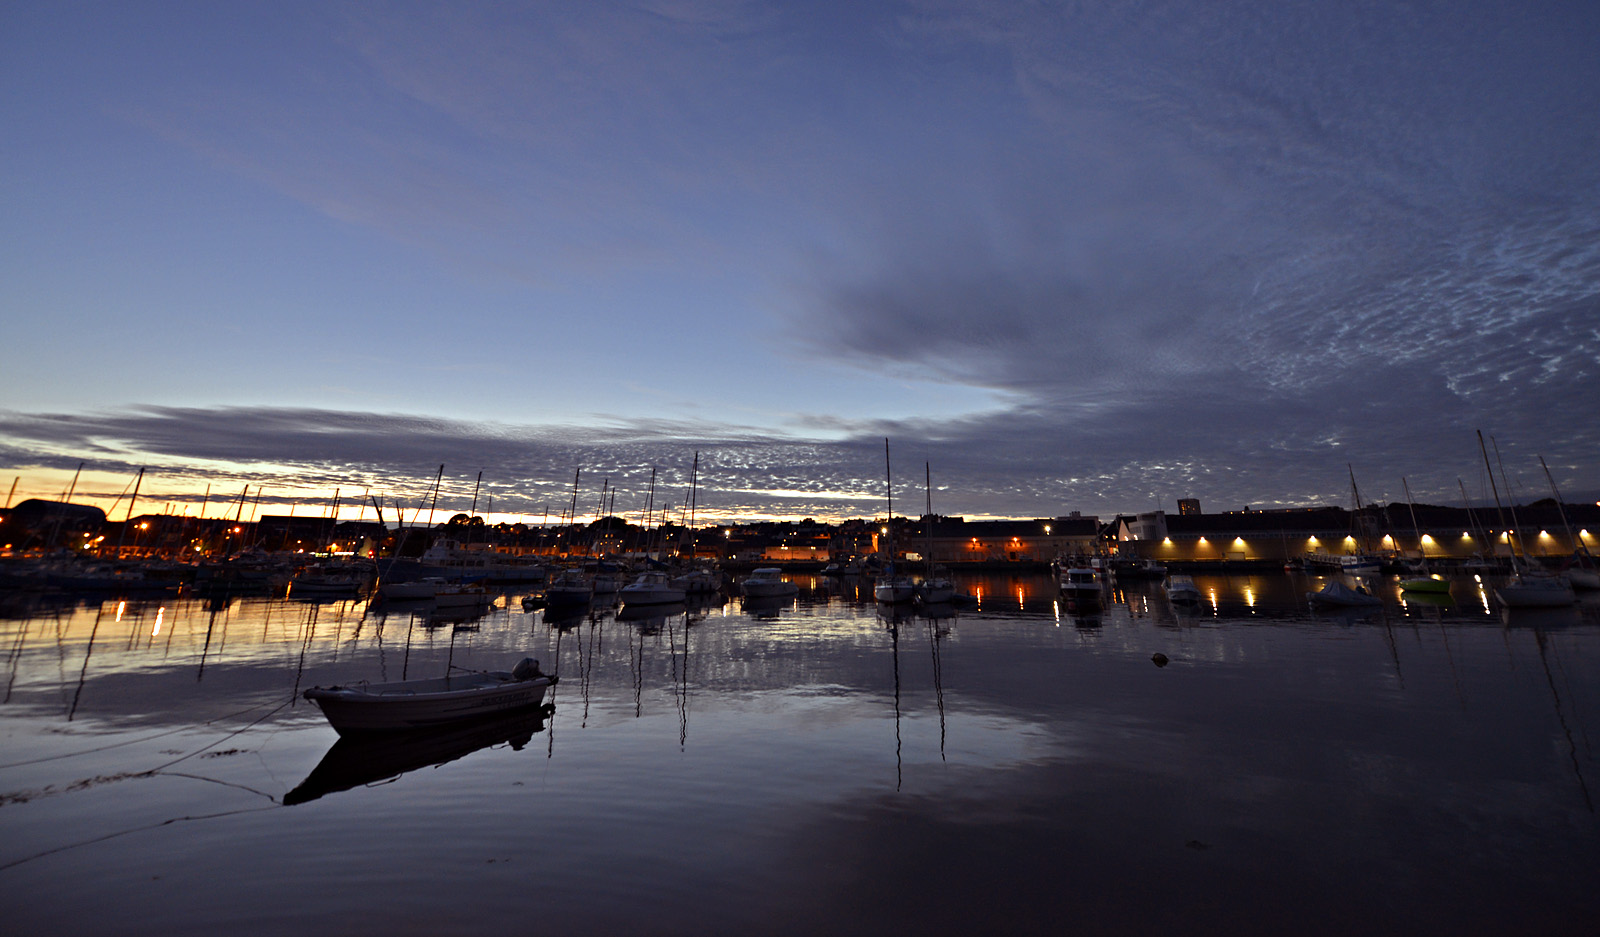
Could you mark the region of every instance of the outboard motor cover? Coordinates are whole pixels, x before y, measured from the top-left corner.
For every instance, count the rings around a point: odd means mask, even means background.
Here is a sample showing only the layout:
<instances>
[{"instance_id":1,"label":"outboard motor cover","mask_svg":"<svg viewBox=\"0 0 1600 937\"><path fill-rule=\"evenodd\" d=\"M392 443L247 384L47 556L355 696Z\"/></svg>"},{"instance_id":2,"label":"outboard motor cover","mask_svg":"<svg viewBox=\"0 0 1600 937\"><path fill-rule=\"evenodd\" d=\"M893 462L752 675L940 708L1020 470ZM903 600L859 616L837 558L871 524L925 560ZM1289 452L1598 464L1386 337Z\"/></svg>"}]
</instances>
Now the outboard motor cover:
<instances>
[{"instance_id":1,"label":"outboard motor cover","mask_svg":"<svg viewBox=\"0 0 1600 937\"><path fill-rule=\"evenodd\" d=\"M531 658L524 658L512 669L512 675L515 679L524 680L540 675L539 662Z\"/></svg>"}]
</instances>

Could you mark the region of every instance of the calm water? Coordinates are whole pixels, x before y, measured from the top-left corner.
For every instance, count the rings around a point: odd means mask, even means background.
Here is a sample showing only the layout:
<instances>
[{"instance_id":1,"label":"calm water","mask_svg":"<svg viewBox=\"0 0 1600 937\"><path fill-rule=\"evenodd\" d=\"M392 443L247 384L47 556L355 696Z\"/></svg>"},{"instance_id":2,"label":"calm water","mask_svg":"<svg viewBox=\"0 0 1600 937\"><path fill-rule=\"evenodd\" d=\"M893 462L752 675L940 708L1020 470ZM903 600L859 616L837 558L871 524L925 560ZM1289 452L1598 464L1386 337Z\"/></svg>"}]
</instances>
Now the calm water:
<instances>
[{"instance_id":1,"label":"calm water","mask_svg":"<svg viewBox=\"0 0 1600 937\"><path fill-rule=\"evenodd\" d=\"M522 610L514 595L473 623L434 622L417 610L260 599L8 605L0 622L7 662L0 718L0 900L10 934L471 934L489 928L570 934L1201 933L1595 933L1600 904L1600 764L1600 607L1507 619L1472 582L1457 582L1451 606L1389 604L1364 616L1309 614L1302 596L1315 579L1196 577L1209 598L1198 610L1176 614L1155 585L1127 590L1094 619L1067 615L1044 577L966 579L982 606L947 617L885 617L857 592L803 577L800 599L777 607L720 606L637 620L613 610L558 623ZM398 746L343 744L299 691L316 684L443 675L450 666L503 670L527 654L561 676L552 710Z\"/></svg>"}]
</instances>

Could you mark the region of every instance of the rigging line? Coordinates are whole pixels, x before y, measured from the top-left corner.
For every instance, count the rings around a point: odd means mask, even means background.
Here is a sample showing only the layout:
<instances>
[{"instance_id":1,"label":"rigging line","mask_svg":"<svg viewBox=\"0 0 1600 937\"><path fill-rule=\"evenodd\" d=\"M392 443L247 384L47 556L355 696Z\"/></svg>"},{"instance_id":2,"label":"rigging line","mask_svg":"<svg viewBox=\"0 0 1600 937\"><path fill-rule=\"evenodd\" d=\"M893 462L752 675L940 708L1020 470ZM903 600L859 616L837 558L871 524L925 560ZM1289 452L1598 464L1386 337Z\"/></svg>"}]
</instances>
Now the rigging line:
<instances>
[{"instance_id":1,"label":"rigging line","mask_svg":"<svg viewBox=\"0 0 1600 937\"><path fill-rule=\"evenodd\" d=\"M139 832L144 832L187 821L214 819L268 810L277 809L279 805L275 804L271 806L261 806L201 815L188 815L171 818L152 824L111 833L90 839L57 847L0 865L0 871L5 871L32 861L65 851L106 841Z\"/></svg>"},{"instance_id":2,"label":"rigging line","mask_svg":"<svg viewBox=\"0 0 1600 937\"><path fill-rule=\"evenodd\" d=\"M292 697L258 718L236 730L194 751L151 769L152 773L162 771L167 768L200 754L254 727L289 706L294 701Z\"/></svg>"}]
</instances>

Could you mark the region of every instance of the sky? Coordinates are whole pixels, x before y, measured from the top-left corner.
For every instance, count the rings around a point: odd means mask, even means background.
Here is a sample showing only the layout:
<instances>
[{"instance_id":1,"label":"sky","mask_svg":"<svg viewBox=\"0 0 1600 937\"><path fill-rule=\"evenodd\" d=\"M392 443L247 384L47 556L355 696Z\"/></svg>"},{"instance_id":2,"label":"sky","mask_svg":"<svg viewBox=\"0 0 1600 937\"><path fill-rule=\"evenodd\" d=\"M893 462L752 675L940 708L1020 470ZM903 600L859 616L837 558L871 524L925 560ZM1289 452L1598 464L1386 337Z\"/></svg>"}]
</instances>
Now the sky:
<instances>
[{"instance_id":1,"label":"sky","mask_svg":"<svg viewBox=\"0 0 1600 937\"><path fill-rule=\"evenodd\" d=\"M657 505L683 503L698 452L697 516L714 520L882 515L888 439L896 512L1015 518L1175 509L1178 497L1198 497L1207 510L1350 503L1352 473L1365 500L1456 502L1489 494L1476 430L1495 445L1519 500L1550 494L1539 456L1568 501L1600 497L1600 6L1590 2L1002 2L804 3L662 0L631 3L0 3L0 483L22 497L61 497L83 464L74 499L107 507L147 468L140 498L192 511L260 485L264 505L355 505L365 493L417 507L445 466L438 506L531 521L567 510L578 469L580 518L614 489L616 514L640 516L654 470Z\"/></svg>"}]
</instances>

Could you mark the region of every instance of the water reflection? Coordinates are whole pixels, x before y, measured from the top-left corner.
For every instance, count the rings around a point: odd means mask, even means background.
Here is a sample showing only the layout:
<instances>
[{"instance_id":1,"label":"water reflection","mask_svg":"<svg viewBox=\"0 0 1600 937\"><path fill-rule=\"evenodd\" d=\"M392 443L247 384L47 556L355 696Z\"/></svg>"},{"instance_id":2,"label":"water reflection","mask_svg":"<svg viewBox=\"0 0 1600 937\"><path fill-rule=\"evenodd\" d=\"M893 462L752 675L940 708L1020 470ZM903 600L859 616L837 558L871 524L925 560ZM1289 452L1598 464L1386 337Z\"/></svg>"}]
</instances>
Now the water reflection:
<instances>
[{"instance_id":1,"label":"water reflection","mask_svg":"<svg viewBox=\"0 0 1600 937\"><path fill-rule=\"evenodd\" d=\"M878 606L866 590L824 580L770 615L738 598L641 613L609 606L525 609L515 596L467 622L440 623L425 609L251 598L33 604L0 621L7 666L0 765L0 873L4 886L29 895L12 924L42 931L87 929L81 881L153 930L201 934L219 913L283 930L361 919L376 929L414 930L413 912L519 908L534 881L551 924L585 932L655 932L688 902L707 911L706 932L966 931L1015 929L1087 915L1099 931L1194 930L1180 913L1151 915L1149 881L1160 881L1161 905L1199 910L1211 929L1260 930L1245 909L1296 907L1271 921L1320 920L1365 931L1512 931L1537 909L1574 909L1545 931L1600 913L1589 874L1600 864L1593 743L1600 706L1600 608L1505 614L1469 580L1456 580L1450 605L1421 601L1377 581L1383 605L1346 618L1306 606L1314 575L1197 576L1205 601L1190 611L1171 606L1157 582L1118 584L1095 613L1070 614L1046 576L962 576L973 606ZM525 655L561 676L543 720L377 746L343 745L295 693L303 685L440 676L453 668L502 669ZM185 875L182 900L138 873L169 850L162 875ZM240 817L238 810L326 797L323 808ZM1394 924L1349 918L1351 895L1389 910ZM415 891L406 914L370 895ZM951 854L985 870L982 876L948 875ZM151 771L182 756L184 772ZM1012 897L995 910L995 881Z\"/></svg>"},{"instance_id":2,"label":"water reflection","mask_svg":"<svg viewBox=\"0 0 1600 937\"><path fill-rule=\"evenodd\" d=\"M296 805L359 786L394 782L407 772L452 762L492 745L508 744L513 751L521 751L537 733L544 730L549 715L554 711L553 703L524 711L442 728L340 737L300 784L284 795L284 805Z\"/></svg>"}]
</instances>

